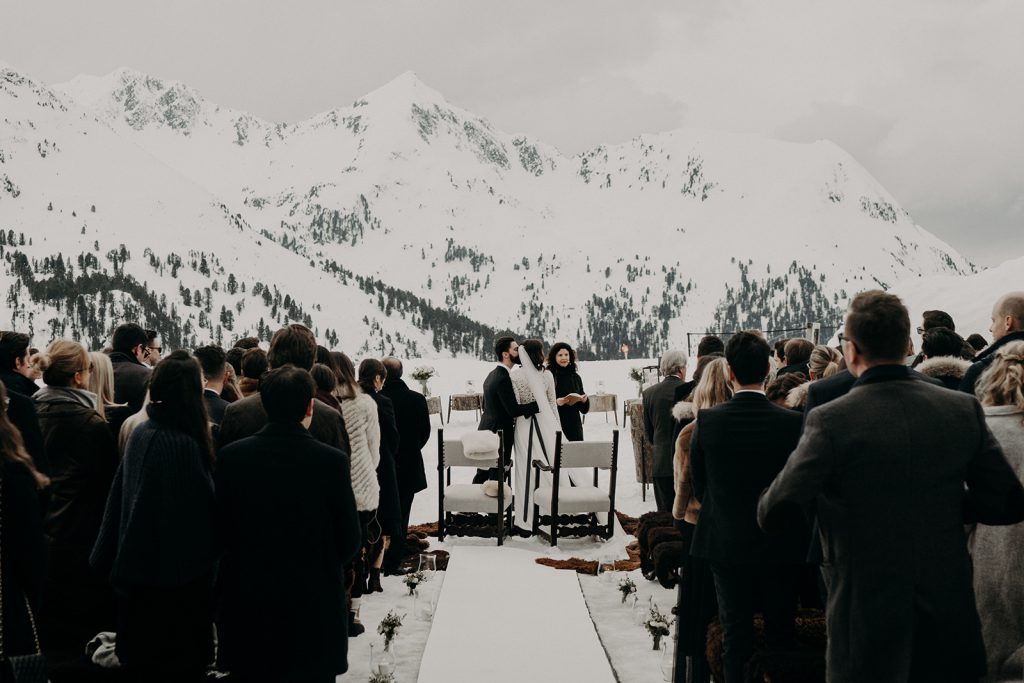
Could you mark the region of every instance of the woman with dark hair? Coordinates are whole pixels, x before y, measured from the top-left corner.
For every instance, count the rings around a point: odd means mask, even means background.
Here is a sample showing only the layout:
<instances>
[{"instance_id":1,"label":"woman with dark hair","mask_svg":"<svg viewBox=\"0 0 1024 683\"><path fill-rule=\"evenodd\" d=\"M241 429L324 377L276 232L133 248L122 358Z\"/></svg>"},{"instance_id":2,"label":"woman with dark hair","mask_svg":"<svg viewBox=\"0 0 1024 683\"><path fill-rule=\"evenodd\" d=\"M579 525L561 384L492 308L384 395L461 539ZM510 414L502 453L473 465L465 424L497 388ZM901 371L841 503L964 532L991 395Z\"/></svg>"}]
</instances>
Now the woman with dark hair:
<instances>
[{"instance_id":1,"label":"woman with dark hair","mask_svg":"<svg viewBox=\"0 0 1024 683\"><path fill-rule=\"evenodd\" d=\"M89 566L89 555L97 537L111 483L118 464L117 443L106 422L97 411L97 396L87 389L92 368L88 353L80 343L67 340L53 341L39 359L46 387L33 395L44 440L44 448L50 459L51 495L44 517L44 527L49 540L45 592L40 619L44 644L48 650L81 650L97 632L113 630L115 622L114 597L106 580Z\"/></svg>"},{"instance_id":2,"label":"woman with dark hair","mask_svg":"<svg viewBox=\"0 0 1024 683\"><path fill-rule=\"evenodd\" d=\"M241 362L242 375L239 384L239 390L244 398L259 392L259 382L263 375L269 371L269 365L267 353L259 348L248 349L243 355Z\"/></svg>"},{"instance_id":3,"label":"woman with dark hair","mask_svg":"<svg viewBox=\"0 0 1024 683\"><path fill-rule=\"evenodd\" d=\"M7 416L8 396L4 384L0 381L0 562L3 611L0 626L5 656L31 655L37 652L36 630L32 625L38 610L45 572L46 543L43 531L38 492L49 484L49 480L36 469L25 447L20 433Z\"/></svg>"},{"instance_id":4,"label":"woman with dark hair","mask_svg":"<svg viewBox=\"0 0 1024 683\"><path fill-rule=\"evenodd\" d=\"M367 557L369 580L369 591L380 592L380 573L385 553L390 544L390 538L398 534L401 528L402 520L397 481L396 461L399 439L393 404L389 398L380 394L387 376L387 369L379 359L369 358L361 362L359 368L359 384L365 394L369 395L377 405L380 430L380 458L377 468L377 475L380 492L377 520L381 530L381 538L368 548Z\"/></svg>"},{"instance_id":5,"label":"woman with dark hair","mask_svg":"<svg viewBox=\"0 0 1024 683\"><path fill-rule=\"evenodd\" d=\"M149 419L132 432L111 489L100 533L91 557L93 566L109 578L118 598L116 653L124 668L141 680L199 681L213 660L212 587L219 548L215 532L213 469L214 456L200 366L186 351L175 351L156 365L150 383Z\"/></svg>"},{"instance_id":6,"label":"woman with dark hair","mask_svg":"<svg viewBox=\"0 0 1024 683\"><path fill-rule=\"evenodd\" d=\"M556 404L564 438L569 441L580 441L584 440L582 421L582 416L588 413L590 405L577 369L576 353L570 345L564 342L558 342L551 347L547 357L547 369L554 377Z\"/></svg>"},{"instance_id":7,"label":"woman with dark hair","mask_svg":"<svg viewBox=\"0 0 1024 683\"><path fill-rule=\"evenodd\" d=\"M310 373L316 385L316 398L339 411L342 407L334 393L337 387L337 374L327 365L317 362L310 371Z\"/></svg>"}]
</instances>

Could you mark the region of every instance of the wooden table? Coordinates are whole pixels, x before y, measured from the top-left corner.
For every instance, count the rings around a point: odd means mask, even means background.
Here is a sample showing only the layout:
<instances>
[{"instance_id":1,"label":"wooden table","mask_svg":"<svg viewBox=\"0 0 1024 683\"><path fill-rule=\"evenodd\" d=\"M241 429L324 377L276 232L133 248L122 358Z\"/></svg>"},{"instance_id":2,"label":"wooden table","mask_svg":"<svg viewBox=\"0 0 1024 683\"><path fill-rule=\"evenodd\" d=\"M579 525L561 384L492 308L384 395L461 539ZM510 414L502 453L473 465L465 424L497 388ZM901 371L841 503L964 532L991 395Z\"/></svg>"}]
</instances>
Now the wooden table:
<instances>
[{"instance_id":1,"label":"wooden table","mask_svg":"<svg viewBox=\"0 0 1024 683\"><path fill-rule=\"evenodd\" d=\"M450 395L449 400L447 422L450 422L451 410L462 411L475 411L479 418L482 408L483 393L465 393L463 394L456 394Z\"/></svg>"},{"instance_id":2,"label":"wooden table","mask_svg":"<svg viewBox=\"0 0 1024 683\"><path fill-rule=\"evenodd\" d=\"M428 409L428 415L438 414L442 425L444 424L444 415L442 409L441 396L430 396L426 397L426 401Z\"/></svg>"},{"instance_id":3,"label":"wooden table","mask_svg":"<svg viewBox=\"0 0 1024 683\"><path fill-rule=\"evenodd\" d=\"M597 393L588 395L588 400L590 407L588 414L592 414L596 412L601 412L605 413L607 423L607 413L611 412L615 418L616 424L618 427L617 406L617 394Z\"/></svg>"}]
</instances>

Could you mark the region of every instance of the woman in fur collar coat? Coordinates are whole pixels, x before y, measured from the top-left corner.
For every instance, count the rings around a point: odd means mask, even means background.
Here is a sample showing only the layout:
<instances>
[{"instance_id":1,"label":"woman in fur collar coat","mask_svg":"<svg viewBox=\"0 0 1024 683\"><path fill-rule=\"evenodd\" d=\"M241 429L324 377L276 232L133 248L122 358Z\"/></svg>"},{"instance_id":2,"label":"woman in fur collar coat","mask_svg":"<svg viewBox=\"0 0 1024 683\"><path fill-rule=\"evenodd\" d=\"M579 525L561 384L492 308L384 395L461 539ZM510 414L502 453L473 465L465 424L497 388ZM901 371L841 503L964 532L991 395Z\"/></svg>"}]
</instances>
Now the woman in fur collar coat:
<instances>
[{"instance_id":1,"label":"woman in fur collar coat","mask_svg":"<svg viewBox=\"0 0 1024 683\"><path fill-rule=\"evenodd\" d=\"M928 329L923 336L921 350L924 361L916 367L917 371L942 382L946 388L957 390L967 370L971 365L971 361L963 359L964 340L956 333L945 327Z\"/></svg>"}]
</instances>

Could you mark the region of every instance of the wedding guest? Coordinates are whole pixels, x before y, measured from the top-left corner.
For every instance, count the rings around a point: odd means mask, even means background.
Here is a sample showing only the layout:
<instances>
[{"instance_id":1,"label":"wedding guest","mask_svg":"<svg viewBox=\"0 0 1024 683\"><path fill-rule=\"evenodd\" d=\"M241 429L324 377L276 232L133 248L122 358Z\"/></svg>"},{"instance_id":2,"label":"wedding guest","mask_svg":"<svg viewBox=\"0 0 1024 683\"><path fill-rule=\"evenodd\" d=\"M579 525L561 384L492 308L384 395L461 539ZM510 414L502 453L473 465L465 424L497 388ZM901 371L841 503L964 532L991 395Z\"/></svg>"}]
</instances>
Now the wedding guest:
<instances>
[{"instance_id":1,"label":"wedding guest","mask_svg":"<svg viewBox=\"0 0 1024 683\"><path fill-rule=\"evenodd\" d=\"M204 346L194 350L193 355L202 370L203 388L202 395L205 401L209 420L215 425L219 425L223 421L224 415L229 403L220 396L224 386L227 369L226 354L219 346Z\"/></svg>"},{"instance_id":2,"label":"wedding guest","mask_svg":"<svg viewBox=\"0 0 1024 683\"><path fill-rule=\"evenodd\" d=\"M274 333L267 358L270 367L276 369L291 364L308 372L313 367L316 350L316 342L312 331L300 324L290 324ZM220 447L225 446L236 440L255 434L266 424L266 414L258 393L226 406L218 437ZM329 445L340 449L347 454L349 449L343 419L338 411L317 400L314 403L314 415L309 431L317 439Z\"/></svg>"},{"instance_id":3,"label":"wedding guest","mask_svg":"<svg viewBox=\"0 0 1024 683\"><path fill-rule=\"evenodd\" d=\"M921 362L916 368L918 372L938 380L947 388L956 390L972 363L962 357L965 341L956 333L947 327L933 327L924 332L921 345Z\"/></svg>"},{"instance_id":4,"label":"wedding guest","mask_svg":"<svg viewBox=\"0 0 1024 683\"><path fill-rule=\"evenodd\" d=\"M113 333L110 359L114 367L115 385L114 402L128 405L132 412L137 412L141 407L152 368L144 364L149 340L146 331L136 323L126 323L117 327Z\"/></svg>"},{"instance_id":5,"label":"wedding guest","mask_svg":"<svg viewBox=\"0 0 1024 683\"><path fill-rule=\"evenodd\" d=\"M254 349L259 347L259 340L257 337L249 336L238 339L235 343L233 348L239 348L245 350Z\"/></svg>"},{"instance_id":6,"label":"wedding guest","mask_svg":"<svg viewBox=\"0 0 1024 683\"><path fill-rule=\"evenodd\" d=\"M973 394L977 379L992 361L995 352L1002 346L1014 341L1024 341L1024 291L1009 292L997 300L992 310L990 331L992 335L992 343L975 357L972 365L965 374L960 386L960 391Z\"/></svg>"},{"instance_id":7,"label":"wedding guest","mask_svg":"<svg viewBox=\"0 0 1024 683\"><path fill-rule=\"evenodd\" d=\"M151 368L156 366L161 361L162 347L159 340L159 333L155 330L147 329L145 331L147 339L143 362Z\"/></svg>"},{"instance_id":8,"label":"wedding guest","mask_svg":"<svg viewBox=\"0 0 1024 683\"><path fill-rule=\"evenodd\" d=\"M212 588L219 548L215 532L212 443L200 365L186 351L176 351L156 365L150 383L149 419L133 431L111 487L100 532L91 556L92 567L108 577L117 595L116 654L125 671L144 681L202 681L214 655Z\"/></svg>"},{"instance_id":9,"label":"wedding guest","mask_svg":"<svg viewBox=\"0 0 1024 683\"><path fill-rule=\"evenodd\" d=\"M521 404L517 402L510 374L512 367L519 359L519 345L512 336L501 336L495 342L494 349L497 365L488 375L483 384L483 405L482 416L478 426L478 430L485 430L501 434L504 460L511 463L514 442L515 418L519 416L527 417L535 414L540 410L536 402ZM479 469L474 477L473 483L482 483L490 479L498 480L499 476L497 469Z\"/></svg>"},{"instance_id":10,"label":"wedding guest","mask_svg":"<svg viewBox=\"0 0 1024 683\"><path fill-rule=\"evenodd\" d=\"M244 399L258 392L260 378L269 371L269 366L266 352L258 348L246 350L242 358L241 365L242 370L239 386Z\"/></svg>"},{"instance_id":11,"label":"wedding guest","mask_svg":"<svg viewBox=\"0 0 1024 683\"><path fill-rule=\"evenodd\" d=\"M675 389L674 404L689 399L699 380L699 374L703 366L707 364L706 358L724 357L724 343L721 338L715 335L706 335L700 340L697 350L697 361L694 374L690 381L685 381ZM678 438L678 432L675 432L674 438Z\"/></svg>"},{"instance_id":12,"label":"wedding guest","mask_svg":"<svg viewBox=\"0 0 1024 683\"><path fill-rule=\"evenodd\" d=\"M733 390L728 374L728 364L724 357L713 357L706 365L690 402L678 403L674 409L678 420L680 413L688 412L690 420L680 433L675 444L674 466L675 494L672 512L676 527L681 532L686 553L679 596L679 621L678 646L688 659L691 683L705 683L711 678L705 655L708 625L717 613L717 605L713 576L710 568L704 560L690 555L689 551L701 506L693 494L689 462L691 438L695 427L693 417L701 411L724 403L732 398Z\"/></svg>"},{"instance_id":13,"label":"wedding guest","mask_svg":"<svg viewBox=\"0 0 1024 683\"><path fill-rule=\"evenodd\" d=\"M800 510L790 510L784 527L777 533L765 534L758 528L756 512L758 495L782 469L800 436L801 415L769 403L762 388L770 369L771 346L761 337L747 331L733 334L726 346L726 358L734 390L732 399L718 406L699 410L690 443L690 466L694 497L702 504L694 533L691 554L709 562L713 573L724 644L725 683L746 682L745 667L754 650L754 612L763 611L765 643L769 649L788 649L795 644L795 620L799 581L809 536Z\"/></svg>"},{"instance_id":14,"label":"wedding guest","mask_svg":"<svg viewBox=\"0 0 1024 683\"><path fill-rule=\"evenodd\" d=\"M642 396L645 437L652 444L653 464L653 485L658 512L671 512L674 496L673 460L674 450L674 442L672 438L675 424L672 415L676 390L685 380L687 357L682 351L673 349L666 352L660 360L660 369L664 379L659 383L644 390Z\"/></svg>"},{"instance_id":15,"label":"wedding guest","mask_svg":"<svg viewBox=\"0 0 1024 683\"><path fill-rule=\"evenodd\" d=\"M351 451L352 484L360 528L361 549L354 561L346 566L346 577L349 590L348 632L351 638L359 635L366 629L357 618L363 596L377 586L368 587L369 573L367 556L373 544L383 535L376 515L380 502L380 484L377 474L381 449L381 436L377 405L362 389L357 382L354 365L345 353L330 352L331 367L338 377L335 395L341 407Z\"/></svg>"},{"instance_id":16,"label":"wedding guest","mask_svg":"<svg viewBox=\"0 0 1024 683\"><path fill-rule=\"evenodd\" d=\"M226 360L231 367L236 378L241 378L243 374L241 365L243 356L244 356L247 350L237 347L233 347L226 351Z\"/></svg>"},{"instance_id":17,"label":"wedding guest","mask_svg":"<svg viewBox=\"0 0 1024 683\"><path fill-rule=\"evenodd\" d=\"M758 520L762 528L772 529L789 523L773 516L789 506L816 502L828 587L828 680L833 681L977 680L985 671L985 654L972 584L972 574L964 525L970 523L1011 524L1024 519L1024 490L985 423L982 409L975 399L916 379L904 361L911 328L907 310L897 296L874 289L857 295L849 305L842 339L848 368L858 381L850 393L808 412L800 444L759 502Z\"/></svg>"},{"instance_id":18,"label":"wedding guest","mask_svg":"<svg viewBox=\"0 0 1024 683\"><path fill-rule=\"evenodd\" d=\"M89 375L89 383L88 390L95 394L97 398L96 407L97 412L108 424L112 435L117 436L124 422L132 413L131 409L125 404L118 404L114 402L114 379L113 366L108 355L95 351L89 353L92 370Z\"/></svg>"},{"instance_id":19,"label":"wedding guest","mask_svg":"<svg viewBox=\"0 0 1024 683\"><path fill-rule=\"evenodd\" d=\"M29 337L15 332L0 332L0 369L0 383L4 384L8 390L6 408L8 418L21 434L25 448L37 470L44 474L49 473L49 462L46 454L35 406L26 390L33 394L40 388L28 376L34 374L30 358ZM47 495L45 491L41 494L41 504L45 510Z\"/></svg>"},{"instance_id":20,"label":"wedding guest","mask_svg":"<svg viewBox=\"0 0 1024 683\"><path fill-rule=\"evenodd\" d=\"M766 389L766 396L770 402L784 408L790 408L787 401L791 392L795 389L808 383L809 378L801 373L788 373L783 375L778 376L769 383ZM804 402L801 407L805 404L807 398L804 398Z\"/></svg>"},{"instance_id":21,"label":"wedding guest","mask_svg":"<svg viewBox=\"0 0 1024 683\"><path fill-rule=\"evenodd\" d=\"M45 571L46 541L42 526L42 514L39 502L39 492L49 484L49 479L36 468L16 427L7 416L8 392L0 382L0 573L0 585L3 591L3 613L0 627L5 656L11 657L34 654L37 650L32 620L39 616Z\"/></svg>"},{"instance_id":22,"label":"wedding guest","mask_svg":"<svg viewBox=\"0 0 1024 683\"><path fill-rule=\"evenodd\" d=\"M841 353L834 348L824 345L817 345L813 349L808 360L808 376L811 381L815 381L833 376L840 371L840 363L842 359Z\"/></svg>"},{"instance_id":23,"label":"wedding guest","mask_svg":"<svg viewBox=\"0 0 1024 683\"><path fill-rule=\"evenodd\" d=\"M970 536L969 548L974 568L973 582L987 660L986 682L1015 681L1024 675L1024 586L1020 580L1019 569L1024 561L1024 527L1019 524L1012 526L977 526ZM1024 479L1024 342L1017 341L1003 346L994 354L993 361L979 379L976 393L984 409L986 421L1018 479Z\"/></svg>"},{"instance_id":24,"label":"wedding guest","mask_svg":"<svg viewBox=\"0 0 1024 683\"><path fill-rule=\"evenodd\" d=\"M704 370L711 362L718 358L724 358L724 353L715 351L699 357L691 380L682 384L675 390L673 414L675 421L673 429L673 444L677 441L681 430L693 420L693 413L689 408L692 397L693 391L702 378ZM680 403L684 403L689 407L684 410L679 408Z\"/></svg>"},{"instance_id":25,"label":"wedding guest","mask_svg":"<svg viewBox=\"0 0 1024 683\"><path fill-rule=\"evenodd\" d=\"M988 346L988 342L981 334L973 333L966 338L966 341L976 353L980 352Z\"/></svg>"},{"instance_id":26,"label":"wedding guest","mask_svg":"<svg viewBox=\"0 0 1024 683\"><path fill-rule=\"evenodd\" d=\"M229 403L233 403L243 398L240 390L238 386L238 378L232 364L228 361L225 368L224 383L220 395L222 399Z\"/></svg>"},{"instance_id":27,"label":"wedding guest","mask_svg":"<svg viewBox=\"0 0 1024 683\"><path fill-rule=\"evenodd\" d=\"M24 396L31 397L39 388L33 379L33 372L30 360L30 337L22 333L11 331L0 331L0 380L10 392L16 392Z\"/></svg>"},{"instance_id":28,"label":"wedding guest","mask_svg":"<svg viewBox=\"0 0 1024 683\"><path fill-rule=\"evenodd\" d=\"M809 377L808 361L815 345L809 340L802 338L788 339L785 345L785 349L784 366L777 371L776 377L791 372L800 372Z\"/></svg>"},{"instance_id":29,"label":"wedding guest","mask_svg":"<svg viewBox=\"0 0 1024 683\"><path fill-rule=\"evenodd\" d=\"M400 533L402 519L399 498L395 461L399 440L393 404L387 397L381 394L387 375L386 367L379 359L369 358L361 362L359 368L359 384L365 395L370 396L377 406L377 414L380 430L380 449L379 460L376 470L380 494L376 517L380 530L380 539L367 547L368 591L381 593L380 575L384 557L392 538Z\"/></svg>"},{"instance_id":30,"label":"wedding guest","mask_svg":"<svg viewBox=\"0 0 1024 683\"><path fill-rule=\"evenodd\" d=\"M336 373L327 365L317 362L310 371L311 376L316 384L317 388L316 394L316 398L339 411L341 410L341 405L334 393L336 391L338 382Z\"/></svg>"},{"instance_id":31,"label":"wedding guest","mask_svg":"<svg viewBox=\"0 0 1024 683\"><path fill-rule=\"evenodd\" d=\"M285 364L265 376L258 397L266 416L265 425L255 434L232 442L219 452L215 472L216 514L224 551L218 584L224 587L218 624L218 665L247 683L278 683L282 681L328 682L347 671L347 625L343 565L354 557L360 546L359 522L348 477L347 454L312 437L308 429L314 418L315 385L306 370Z\"/></svg>"},{"instance_id":32,"label":"wedding guest","mask_svg":"<svg viewBox=\"0 0 1024 683\"><path fill-rule=\"evenodd\" d=\"M116 442L107 424L97 412L96 395L87 390L91 367L88 353L78 342L59 340L51 344L41 358L46 386L34 395L46 450L50 460L51 498L43 524L49 540L45 595L41 618L45 643L50 649L82 648L96 633L114 628L114 597L106 581L89 566L89 554L96 539L110 486L118 463Z\"/></svg>"},{"instance_id":33,"label":"wedding guest","mask_svg":"<svg viewBox=\"0 0 1024 683\"><path fill-rule=\"evenodd\" d=\"M388 374L381 394L392 401L399 438L396 456L396 469L401 521L401 525L396 536L392 537L390 547L385 557L383 568L385 574L399 573L399 565L406 552L406 541L412 506L415 494L428 488L422 452L430 438L431 426L426 399L422 394L409 388L403 379L403 363L397 358L390 356L382 359Z\"/></svg>"},{"instance_id":34,"label":"wedding guest","mask_svg":"<svg viewBox=\"0 0 1024 683\"><path fill-rule=\"evenodd\" d=\"M547 359L547 369L554 377L556 401L563 437L568 441L582 441L584 437L583 433L582 416L588 413L590 404L577 368L576 354L570 345L564 342L558 342L550 348ZM577 395L569 398L570 393Z\"/></svg>"}]
</instances>

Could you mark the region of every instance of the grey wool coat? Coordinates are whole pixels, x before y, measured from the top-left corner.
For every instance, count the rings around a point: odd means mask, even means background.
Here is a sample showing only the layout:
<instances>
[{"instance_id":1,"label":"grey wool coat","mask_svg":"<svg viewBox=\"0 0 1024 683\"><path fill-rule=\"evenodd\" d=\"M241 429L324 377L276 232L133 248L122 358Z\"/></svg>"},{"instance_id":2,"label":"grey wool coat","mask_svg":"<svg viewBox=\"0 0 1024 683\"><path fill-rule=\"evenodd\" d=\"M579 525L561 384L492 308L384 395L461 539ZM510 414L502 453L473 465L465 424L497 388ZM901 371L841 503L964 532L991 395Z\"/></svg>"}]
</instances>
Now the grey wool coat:
<instances>
[{"instance_id":1,"label":"grey wool coat","mask_svg":"<svg viewBox=\"0 0 1024 683\"><path fill-rule=\"evenodd\" d=\"M785 502L806 503L816 499L824 559L822 569L829 587L827 610L828 645L827 663L829 683L893 683L911 680L974 681L985 671L985 655L975 600L964 523L1011 524L1024 519L1024 490L985 422L981 406L973 397L915 380L905 366L880 366L866 371L847 395L809 412L800 443L758 504L758 523L771 528L773 511Z\"/></svg>"},{"instance_id":2,"label":"grey wool coat","mask_svg":"<svg viewBox=\"0 0 1024 683\"><path fill-rule=\"evenodd\" d=\"M1024 584L1021 580L1021 572L1024 565L1024 524L1012 526L978 526L971 537L970 546L974 568L974 587L988 664L987 682L1013 681L1019 683L1024 675ZM1019 479L1024 478L1024 412L1012 406L985 407L986 421L1002 448L1007 459Z\"/></svg>"}]
</instances>

